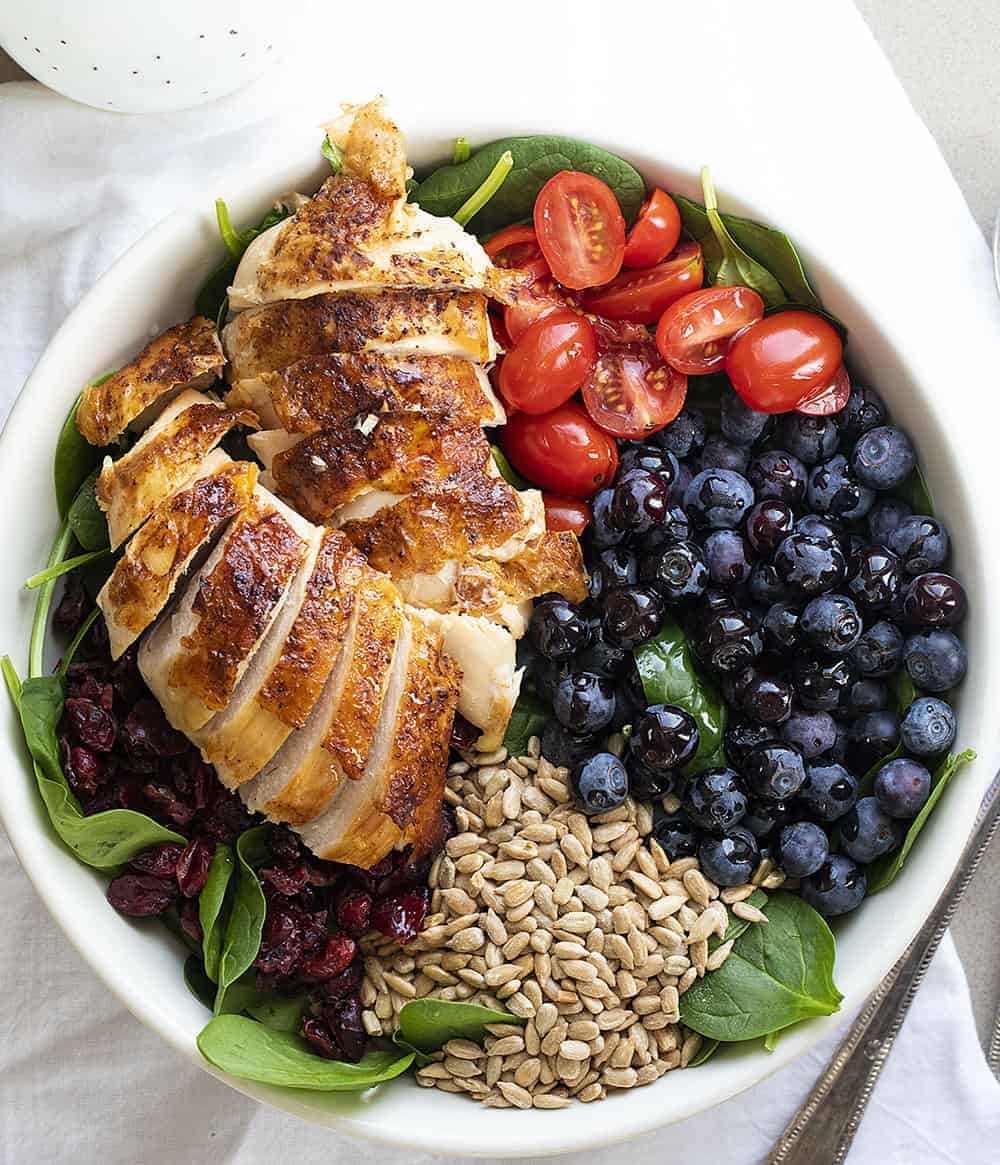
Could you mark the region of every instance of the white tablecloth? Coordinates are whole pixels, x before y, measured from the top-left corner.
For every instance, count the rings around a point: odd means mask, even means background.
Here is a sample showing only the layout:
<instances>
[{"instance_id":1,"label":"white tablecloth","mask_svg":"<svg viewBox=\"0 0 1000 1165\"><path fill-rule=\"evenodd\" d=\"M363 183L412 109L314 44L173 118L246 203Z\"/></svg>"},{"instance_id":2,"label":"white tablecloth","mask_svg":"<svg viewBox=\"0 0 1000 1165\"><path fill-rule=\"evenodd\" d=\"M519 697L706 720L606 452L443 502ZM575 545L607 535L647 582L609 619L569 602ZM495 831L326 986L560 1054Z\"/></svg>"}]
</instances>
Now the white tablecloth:
<instances>
[{"instance_id":1,"label":"white tablecloth","mask_svg":"<svg viewBox=\"0 0 1000 1165\"><path fill-rule=\"evenodd\" d=\"M0 1151L4 1165L171 1165L208 1162L270 1165L279 1160L345 1165L366 1155L387 1165L431 1160L429 1153L369 1149L258 1106L185 1063L134 1020L104 989L46 916L4 838L0 837L0 983ZM298 103L309 106L314 121L330 110L320 91L359 96L386 85L376 64L371 80L345 44L339 13L329 17L328 54L314 25L302 56L243 94L207 108L163 117L125 118L75 106L30 83L0 86L0 138L4 164L0 186L0 416L5 414L45 342L96 277L138 235L195 192L207 201L228 188L222 178L281 139L282 122L267 115ZM856 1165L988 1165L1000 1157L1000 1090L985 1065L972 1022L967 986L953 944L946 939L900 1037L850 1156ZM799 6L779 3L706 3L682 19L688 38L658 55L666 74L692 41L706 56L703 78L710 78L713 45L721 35L746 48L746 59L762 72L782 66L782 47L770 44L774 28L800 26L794 35L843 53L842 85L886 84L885 65L869 48L866 31L849 5L836 2ZM828 1043L740 1098L629 1146L587 1154L592 1165L621 1161L623 1152L639 1165L672 1159L749 1165L762 1159L831 1052ZM465 5L436 5L437 18L459 48ZM529 8L515 3L496 15L502 31L527 25ZM732 83L752 84L753 68ZM864 45L864 69L851 48ZM16 508L9 505L5 521L16 524Z\"/></svg>"}]
</instances>

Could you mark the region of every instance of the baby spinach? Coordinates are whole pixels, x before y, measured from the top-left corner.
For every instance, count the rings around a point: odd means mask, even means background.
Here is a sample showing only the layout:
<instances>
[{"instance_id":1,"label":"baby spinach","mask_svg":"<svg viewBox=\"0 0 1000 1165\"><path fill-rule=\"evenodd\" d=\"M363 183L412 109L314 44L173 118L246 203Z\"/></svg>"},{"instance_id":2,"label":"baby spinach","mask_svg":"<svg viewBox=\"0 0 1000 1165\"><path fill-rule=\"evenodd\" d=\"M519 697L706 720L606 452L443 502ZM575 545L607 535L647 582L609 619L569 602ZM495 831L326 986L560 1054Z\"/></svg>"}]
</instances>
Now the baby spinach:
<instances>
[{"instance_id":1,"label":"baby spinach","mask_svg":"<svg viewBox=\"0 0 1000 1165\"><path fill-rule=\"evenodd\" d=\"M464 137L458 137L454 142L452 162L455 166L468 160L471 155L471 148L468 140Z\"/></svg>"},{"instance_id":2,"label":"baby spinach","mask_svg":"<svg viewBox=\"0 0 1000 1165\"><path fill-rule=\"evenodd\" d=\"M933 500L927 482L919 465L917 465L909 477L897 491L900 497L911 505L915 514L927 515L933 517L935 513Z\"/></svg>"},{"instance_id":3,"label":"baby spinach","mask_svg":"<svg viewBox=\"0 0 1000 1165\"><path fill-rule=\"evenodd\" d=\"M196 954L191 954L185 961L183 969L183 975L185 983L192 995L210 1011L212 1010L215 992L215 985L206 974L202 961Z\"/></svg>"},{"instance_id":4,"label":"baby spinach","mask_svg":"<svg viewBox=\"0 0 1000 1165\"><path fill-rule=\"evenodd\" d=\"M65 517L82 483L103 458L104 450L90 444L79 431L76 424L81 397L77 397L64 422L57 441L53 465L54 484L58 511L60 519ZM101 384L111 373L99 379L94 384Z\"/></svg>"},{"instance_id":5,"label":"baby spinach","mask_svg":"<svg viewBox=\"0 0 1000 1165\"><path fill-rule=\"evenodd\" d=\"M333 175L337 175L341 172L343 165L343 153L339 147L326 136L321 145L321 154L327 161Z\"/></svg>"},{"instance_id":6,"label":"baby spinach","mask_svg":"<svg viewBox=\"0 0 1000 1165\"><path fill-rule=\"evenodd\" d=\"M748 920L732 915L727 930L721 939L714 935L708 940L710 950L714 951L719 946L726 942L737 939L752 925L758 925ZM768 896L764 891L758 888L744 901L762 911L767 904Z\"/></svg>"},{"instance_id":7,"label":"baby spinach","mask_svg":"<svg viewBox=\"0 0 1000 1165\"><path fill-rule=\"evenodd\" d=\"M292 997L281 996L271 992L257 1003L248 1005L244 1008L250 1016L274 1031L289 1032L297 1032L301 1023L303 1014L308 1001L306 995L299 995Z\"/></svg>"},{"instance_id":8,"label":"baby spinach","mask_svg":"<svg viewBox=\"0 0 1000 1165\"><path fill-rule=\"evenodd\" d=\"M644 183L640 174L629 163L597 146L571 138L552 135L533 135L502 139L484 146L464 161L440 167L417 184L410 197L433 215L453 216L483 184L505 152L510 152L513 166L501 188L483 208L470 219L470 229L479 236L487 235L516 222L530 221L536 196L550 177L563 170L583 171L597 176L612 188L627 221L637 213L644 196Z\"/></svg>"},{"instance_id":9,"label":"baby spinach","mask_svg":"<svg viewBox=\"0 0 1000 1165\"><path fill-rule=\"evenodd\" d=\"M485 1037L485 1024L521 1024L525 1020L510 1013L472 1004L427 997L407 1002L400 1011L398 1028L393 1038L397 1044L421 1054L426 1054L436 1050L450 1039L464 1038L480 1041Z\"/></svg>"},{"instance_id":10,"label":"baby spinach","mask_svg":"<svg viewBox=\"0 0 1000 1165\"><path fill-rule=\"evenodd\" d=\"M99 506L96 495L96 485L100 470L98 466L91 472L81 485L70 506L66 519L74 536L85 551L95 551L106 549L109 545L108 523L105 513Z\"/></svg>"},{"instance_id":11,"label":"baby spinach","mask_svg":"<svg viewBox=\"0 0 1000 1165\"><path fill-rule=\"evenodd\" d=\"M213 981L217 978L223 935L223 906L235 866L235 862L232 847L220 844L216 848L205 883L199 895L199 919L203 934L202 950L205 973Z\"/></svg>"},{"instance_id":12,"label":"baby spinach","mask_svg":"<svg viewBox=\"0 0 1000 1165\"><path fill-rule=\"evenodd\" d=\"M717 1040L709 1039L703 1041L702 1045L698 1053L688 1062L687 1067L691 1068L699 1066L703 1064L713 1057L721 1045L721 1041Z\"/></svg>"},{"instance_id":13,"label":"baby spinach","mask_svg":"<svg viewBox=\"0 0 1000 1165\"><path fill-rule=\"evenodd\" d=\"M676 622L668 618L655 638L635 649L633 654L646 697L650 704L666 703L676 705L689 712L696 721L700 736L699 748L687 771L691 773L726 763L722 751L722 740L726 718L726 706L714 688L697 673L684 632Z\"/></svg>"},{"instance_id":14,"label":"baby spinach","mask_svg":"<svg viewBox=\"0 0 1000 1165\"><path fill-rule=\"evenodd\" d=\"M503 742L510 756L517 757L525 754L531 737L538 736L551 716L551 712L547 705L535 691L529 687L521 692L511 715Z\"/></svg>"},{"instance_id":15,"label":"baby spinach","mask_svg":"<svg viewBox=\"0 0 1000 1165\"><path fill-rule=\"evenodd\" d=\"M508 149L502 153L494 166L481 184L455 212L452 216L457 223L464 226L485 207L490 200L495 197L508 177L514 166L513 156Z\"/></svg>"},{"instance_id":16,"label":"baby spinach","mask_svg":"<svg viewBox=\"0 0 1000 1165\"><path fill-rule=\"evenodd\" d=\"M307 1043L296 1035L275 1030L238 1014L213 1017L197 1037L198 1047L209 1062L233 1076L273 1085L317 1091L361 1091L400 1075L413 1063L415 1053L392 1050L369 1051L358 1064L328 1060L311 1052Z\"/></svg>"},{"instance_id":17,"label":"baby spinach","mask_svg":"<svg viewBox=\"0 0 1000 1165\"><path fill-rule=\"evenodd\" d=\"M245 249L240 234L233 228L230 218L227 205L223 199L217 197L215 204L217 223L220 236L226 248L234 259L239 259Z\"/></svg>"},{"instance_id":18,"label":"baby spinach","mask_svg":"<svg viewBox=\"0 0 1000 1165\"><path fill-rule=\"evenodd\" d=\"M516 489L521 490L532 488L529 482L514 470L506 456L498 445L492 444L491 448L493 459L502 477Z\"/></svg>"},{"instance_id":19,"label":"baby spinach","mask_svg":"<svg viewBox=\"0 0 1000 1165\"><path fill-rule=\"evenodd\" d=\"M90 551L64 560L35 574L25 581L24 585L25 589L35 589L43 585L92 562L101 559L110 553L110 548L106 548Z\"/></svg>"},{"instance_id":20,"label":"baby spinach","mask_svg":"<svg viewBox=\"0 0 1000 1165\"><path fill-rule=\"evenodd\" d=\"M248 246L257 236L288 217L290 212L281 205L270 208L258 224L238 232L232 227L225 202L221 199L216 201L217 218L221 235L229 256L208 275L196 295L195 306L197 314L216 321L218 326L225 313L228 302L228 289L235 275L239 260ZM223 234L223 218L228 228Z\"/></svg>"},{"instance_id":21,"label":"baby spinach","mask_svg":"<svg viewBox=\"0 0 1000 1165\"><path fill-rule=\"evenodd\" d=\"M224 934L219 951L215 1010L217 1014L222 1011L227 989L251 966L258 954L266 911L266 901L255 867L264 863L270 855L267 839L270 829L265 823L245 831L239 836L236 846L237 863Z\"/></svg>"},{"instance_id":22,"label":"baby spinach","mask_svg":"<svg viewBox=\"0 0 1000 1165\"><path fill-rule=\"evenodd\" d=\"M900 872L919 835L948 785L961 767L975 759L976 753L972 750L967 750L956 756L949 754L932 775L931 791L927 801L918 814L909 825L901 848L894 853L888 854L872 863L867 870L869 895L879 892L891 884Z\"/></svg>"},{"instance_id":23,"label":"baby spinach","mask_svg":"<svg viewBox=\"0 0 1000 1165\"><path fill-rule=\"evenodd\" d=\"M681 1023L706 1037L728 1042L755 1038L779 1030L811 1016L826 1015L838 1011L842 996L833 982L835 947L833 935L823 918L796 895L780 891L768 900L768 924L752 926L739 937L722 967L698 981L680 998Z\"/></svg>"},{"instance_id":24,"label":"baby spinach","mask_svg":"<svg viewBox=\"0 0 1000 1165\"><path fill-rule=\"evenodd\" d=\"M66 649L59 664L57 673L60 678L65 677L79 647L89 630L101 615L100 607L95 607L85 618L78 628Z\"/></svg>"}]
</instances>

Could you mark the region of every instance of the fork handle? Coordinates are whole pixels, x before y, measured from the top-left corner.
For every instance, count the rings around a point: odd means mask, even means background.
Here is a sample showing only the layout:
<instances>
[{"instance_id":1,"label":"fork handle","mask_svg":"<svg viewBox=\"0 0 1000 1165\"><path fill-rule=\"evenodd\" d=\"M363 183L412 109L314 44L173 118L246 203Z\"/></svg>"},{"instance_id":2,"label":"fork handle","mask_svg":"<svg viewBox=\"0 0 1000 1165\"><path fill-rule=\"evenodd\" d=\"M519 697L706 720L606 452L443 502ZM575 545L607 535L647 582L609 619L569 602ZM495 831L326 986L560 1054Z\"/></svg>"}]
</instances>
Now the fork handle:
<instances>
[{"instance_id":1,"label":"fork handle","mask_svg":"<svg viewBox=\"0 0 1000 1165\"><path fill-rule=\"evenodd\" d=\"M996 779L984 799L977 824L963 850L957 866L933 910L905 952L867 1002L809 1096L786 1127L767 1160L767 1165L813 1165L820 1160L831 1165L843 1165L872 1093L917 990L984 853L1000 824L1000 779Z\"/></svg>"}]
</instances>

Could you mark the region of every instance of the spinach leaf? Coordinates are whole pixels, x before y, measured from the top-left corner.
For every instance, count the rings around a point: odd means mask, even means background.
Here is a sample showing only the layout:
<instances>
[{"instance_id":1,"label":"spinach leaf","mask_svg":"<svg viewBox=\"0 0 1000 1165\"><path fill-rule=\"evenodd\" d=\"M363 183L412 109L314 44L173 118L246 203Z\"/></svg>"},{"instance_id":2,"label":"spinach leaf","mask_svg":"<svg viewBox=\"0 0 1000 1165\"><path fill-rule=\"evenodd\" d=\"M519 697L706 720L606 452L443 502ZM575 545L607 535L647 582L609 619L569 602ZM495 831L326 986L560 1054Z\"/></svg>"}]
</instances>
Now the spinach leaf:
<instances>
[{"instance_id":1,"label":"spinach leaf","mask_svg":"<svg viewBox=\"0 0 1000 1165\"><path fill-rule=\"evenodd\" d=\"M222 943L224 922L222 915L226 894L235 866L232 847L220 843L216 848L205 883L199 895L199 919L203 934L202 949L205 974L213 981L217 978Z\"/></svg>"},{"instance_id":2,"label":"spinach leaf","mask_svg":"<svg viewBox=\"0 0 1000 1165\"><path fill-rule=\"evenodd\" d=\"M901 717L906 711L918 695L917 690L910 676L904 669L897 673L893 687L894 700L897 712Z\"/></svg>"},{"instance_id":3,"label":"spinach leaf","mask_svg":"<svg viewBox=\"0 0 1000 1165\"><path fill-rule=\"evenodd\" d=\"M62 675L27 678L21 686L16 703L27 745L33 761L37 785L53 828L64 843L86 864L99 869L114 870L151 845L168 841L184 843L186 839L142 814L128 809L114 809L88 816L84 815L66 780L62 768L56 730L63 709L64 683Z\"/></svg>"},{"instance_id":4,"label":"spinach leaf","mask_svg":"<svg viewBox=\"0 0 1000 1165\"><path fill-rule=\"evenodd\" d=\"M780 1037L780 1031L769 1032L764 1038L763 1043L764 1048L769 1054L773 1052Z\"/></svg>"},{"instance_id":5,"label":"spinach leaf","mask_svg":"<svg viewBox=\"0 0 1000 1165\"><path fill-rule=\"evenodd\" d=\"M91 551L72 557L45 569L26 580L24 584L25 589L35 589L66 574L104 557L110 553L110 547Z\"/></svg>"},{"instance_id":6,"label":"spinach leaf","mask_svg":"<svg viewBox=\"0 0 1000 1165\"><path fill-rule=\"evenodd\" d=\"M489 201L495 197L512 171L514 165L512 153L508 150L502 153L492 169L480 185L454 213L453 217L456 222L463 226L482 210Z\"/></svg>"},{"instance_id":7,"label":"spinach leaf","mask_svg":"<svg viewBox=\"0 0 1000 1165\"><path fill-rule=\"evenodd\" d=\"M70 529L78 542L85 551L96 551L109 547L109 539L107 519L97 502L96 487L99 470L99 466L91 472L81 485L70 506L66 519Z\"/></svg>"},{"instance_id":8,"label":"spinach leaf","mask_svg":"<svg viewBox=\"0 0 1000 1165\"><path fill-rule=\"evenodd\" d=\"M201 960L196 954L191 954L184 962L183 975L185 983L192 995L210 1011L212 1010L215 991L215 985L207 976Z\"/></svg>"},{"instance_id":9,"label":"spinach leaf","mask_svg":"<svg viewBox=\"0 0 1000 1165\"><path fill-rule=\"evenodd\" d=\"M529 482L520 475L511 465L503 451L496 444L491 444L491 449L494 462L502 477L517 490L532 488Z\"/></svg>"},{"instance_id":10,"label":"spinach leaf","mask_svg":"<svg viewBox=\"0 0 1000 1165\"><path fill-rule=\"evenodd\" d=\"M752 925L767 925L754 923L731 914L729 925L722 939L715 934L708 939L710 951L714 951L719 946L728 941L737 939ZM745 901L758 909L763 910L767 903L768 897L764 891L758 888Z\"/></svg>"},{"instance_id":11,"label":"spinach leaf","mask_svg":"<svg viewBox=\"0 0 1000 1165\"><path fill-rule=\"evenodd\" d=\"M513 710L502 744L507 750L509 755L516 758L525 754L531 736L538 736L551 716L551 710L536 692L529 688L521 692Z\"/></svg>"},{"instance_id":12,"label":"spinach leaf","mask_svg":"<svg viewBox=\"0 0 1000 1165\"><path fill-rule=\"evenodd\" d=\"M78 628L62 656L57 673L60 678L65 677L81 643L92 626L102 614L99 607L95 607L85 618Z\"/></svg>"},{"instance_id":13,"label":"spinach leaf","mask_svg":"<svg viewBox=\"0 0 1000 1165\"><path fill-rule=\"evenodd\" d=\"M703 1043L698 1053L688 1062L687 1067L692 1068L703 1064L713 1056L721 1045L721 1041L712 1039L706 1039Z\"/></svg>"},{"instance_id":14,"label":"spinach leaf","mask_svg":"<svg viewBox=\"0 0 1000 1165\"><path fill-rule=\"evenodd\" d=\"M368 1052L358 1064L327 1060L310 1051L307 1042L292 1034L273 1030L251 1019L236 1014L214 1017L199 1034L197 1044L206 1059L221 1070L237 1077L274 1085L318 1091L361 1091L400 1075L412 1064L415 1054L388 1050Z\"/></svg>"},{"instance_id":15,"label":"spinach leaf","mask_svg":"<svg viewBox=\"0 0 1000 1165\"><path fill-rule=\"evenodd\" d=\"M767 925L752 926L737 939L731 954L718 970L698 981L680 998L680 1022L706 1037L726 1041L739 1041L763 1036L811 1016L830 1014L838 1010L842 998L833 981L835 950L834 938L824 919L796 895L781 891L769 897Z\"/></svg>"},{"instance_id":16,"label":"spinach leaf","mask_svg":"<svg viewBox=\"0 0 1000 1165\"><path fill-rule=\"evenodd\" d=\"M290 212L281 205L270 208L257 225L236 233L229 222L228 210L223 200L216 200L216 207L221 236L227 248L228 257L210 272L196 294L195 305L197 314L219 322L223 317L228 304L228 289L236 272L239 260L247 247L257 236L288 217ZM223 234L223 216L229 229ZM219 212L220 203L225 215Z\"/></svg>"},{"instance_id":17,"label":"spinach leaf","mask_svg":"<svg viewBox=\"0 0 1000 1165\"><path fill-rule=\"evenodd\" d=\"M502 139L482 147L466 161L441 167L417 184L410 197L433 215L452 216L480 188L505 152L511 152L513 167L502 187L483 208L470 219L470 230L479 235L485 235L517 222L530 221L536 197L543 185L555 174L563 170L577 170L595 175L612 187L626 220L631 220L638 211L644 196L644 183L640 174L629 163L597 146L571 138L551 135L534 135Z\"/></svg>"},{"instance_id":18,"label":"spinach leaf","mask_svg":"<svg viewBox=\"0 0 1000 1165\"><path fill-rule=\"evenodd\" d=\"M757 292L764 301L765 306L772 306L786 302L787 298L779 282L771 272L740 247L728 230L718 210L715 192L707 166L702 171L701 177L705 201L705 214L716 244L718 260L712 282L718 286L745 286Z\"/></svg>"},{"instance_id":19,"label":"spinach leaf","mask_svg":"<svg viewBox=\"0 0 1000 1165\"><path fill-rule=\"evenodd\" d=\"M57 440L53 466L54 483L59 519L65 518L80 486L87 477L102 462L104 450L89 443L78 430L76 421L81 398L78 396L65 420ZM93 383L98 384L113 374L109 374Z\"/></svg>"},{"instance_id":20,"label":"spinach leaf","mask_svg":"<svg viewBox=\"0 0 1000 1165\"><path fill-rule=\"evenodd\" d=\"M677 623L668 618L655 638L635 649L633 653L646 697L650 704L664 703L677 705L690 713L696 721L700 736L699 748L687 770L690 774L726 763L722 749L722 740L726 719L726 705L712 686L698 675L683 631Z\"/></svg>"},{"instance_id":21,"label":"spinach leaf","mask_svg":"<svg viewBox=\"0 0 1000 1165\"><path fill-rule=\"evenodd\" d=\"M935 515L934 503L925 478L919 465L917 465L910 476L902 485L897 492L900 497L911 505L915 514L931 516Z\"/></svg>"},{"instance_id":22,"label":"spinach leaf","mask_svg":"<svg viewBox=\"0 0 1000 1165\"><path fill-rule=\"evenodd\" d=\"M512 1014L473 1004L454 1002L429 997L407 1002L400 1011L398 1028L394 1036L395 1043L425 1054L436 1050L450 1039L463 1038L482 1041L486 1024L521 1024L525 1020Z\"/></svg>"},{"instance_id":23,"label":"spinach leaf","mask_svg":"<svg viewBox=\"0 0 1000 1165\"><path fill-rule=\"evenodd\" d=\"M343 154L340 148L335 144L326 135L321 145L321 154L327 161L333 175L337 175L341 172L343 165Z\"/></svg>"},{"instance_id":24,"label":"spinach leaf","mask_svg":"<svg viewBox=\"0 0 1000 1165\"><path fill-rule=\"evenodd\" d=\"M454 144L452 163L455 165L461 164L469 159L471 155L471 148L468 140L464 137L457 137Z\"/></svg>"},{"instance_id":25,"label":"spinach leaf","mask_svg":"<svg viewBox=\"0 0 1000 1165\"><path fill-rule=\"evenodd\" d=\"M265 823L244 832L239 836L236 846L237 865L224 936L219 953L215 1010L218 1015L223 1009L227 989L251 966L259 951L262 931L266 913L266 902L255 867L269 859L268 838L269 828Z\"/></svg>"},{"instance_id":26,"label":"spinach leaf","mask_svg":"<svg viewBox=\"0 0 1000 1165\"><path fill-rule=\"evenodd\" d=\"M233 258L239 259L246 247L240 235L232 225L226 202L220 198L216 198L215 204L217 223L220 236L227 250Z\"/></svg>"},{"instance_id":27,"label":"spinach leaf","mask_svg":"<svg viewBox=\"0 0 1000 1165\"><path fill-rule=\"evenodd\" d=\"M868 895L874 894L884 889L893 882L902 869L915 842L948 785L961 767L975 759L976 753L972 750L967 750L957 756L949 754L932 776L931 792L927 801L919 813L909 825L901 848L894 853L888 854L872 863L868 868Z\"/></svg>"},{"instance_id":28,"label":"spinach leaf","mask_svg":"<svg viewBox=\"0 0 1000 1165\"><path fill-rule=\"evenodd\" d=\"M278 995L272 992L258 1003L247 1005L245 1009L254 1019L275 1031L290 1032L298 1031L308 999L305 995L290 997Z\"/></svg>"}]
</instances>

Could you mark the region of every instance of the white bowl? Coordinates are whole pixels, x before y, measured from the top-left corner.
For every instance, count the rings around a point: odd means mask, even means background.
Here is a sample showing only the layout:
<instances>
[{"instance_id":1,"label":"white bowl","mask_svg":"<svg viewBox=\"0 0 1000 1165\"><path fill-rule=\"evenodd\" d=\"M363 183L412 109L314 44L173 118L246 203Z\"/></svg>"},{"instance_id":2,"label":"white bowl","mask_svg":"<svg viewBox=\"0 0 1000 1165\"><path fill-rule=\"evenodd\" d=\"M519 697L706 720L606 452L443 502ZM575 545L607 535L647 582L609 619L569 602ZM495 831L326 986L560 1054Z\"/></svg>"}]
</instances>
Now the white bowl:
<instances>
[{"instance_id":1,"label":"white bowl","mask_svg":"<svg viewBox=\"0 0 1000 1165\"><path fill-rule=\"evenodd\" d=\"M1000 754L996 693L1000 653L1000 621L989 583L1000 577L1000 540L976 535L996 527L993 434L998 430L996 404L975 394L979 369L997 367L998 335L986 322L967 329L946 351L931 330L948 320L957 327L968 277L940 237L934 246L939 285L956 289L948 301L931 304L915 284L924 262L891 237L883 241L880 259L913 279L870 279L863 200L845 182L838 217L788 190L788 173L772 169L722 136L708 146L728 206L781 226L795 238L825 301L851 328L850 353L855 371L884 392L896 417L914 436L938 508L954 533L956 569L971 594L971 615L964 629L972 664L961 697L960 746L976 746L980 759L950 788L897 883L838 925L837 982L846 996L845 1009L859 1005L897 959L934 903L961 849ZM50 464L57 428L81 385L135 352L145 338L190 312L194 288L220 255L210 200L217 193L228 196L236 224L253 221L280 191L314 188L323 173L316 132L289 135L287 155L217 191L205 191L199 208L179 210L140 241L100 280L64 324L37 365L2 435L0 464L17 489L17 517L10 522L0 570L0 642L23 666L32 604L19 585L43 563L56 527ZM718 1057L694 1071L672 1073L651 1086L613 1096L603 1103L550 1112L481 1109L460 1097L420 1089L407 1077L364 1096L308 1094L227 1079L234 1088L307 1120L364 1138L452 1155L531 1156L592 1147L630 1137L691 1115L748 1088L810 1047L839 1021L832 1018L802 1024L782 1038L771 1056L755 1048ZM182 953L160 927L130 924L107 906L103 880L78 863L54 840L32 784L17 726L8 708L0 751L0 811L19 858L46 905L82 955L135 1015L196 1064L219 1077L196 1050L195 1038L208 1016L183 986ZM540 125L527 93L519 113L481 115L394 106L409 135L411 160L418 166L445 158L458 133L478 143L509 132L558 129L610 145L636 162L648 179L692 194L705 143L701 134L680 132L658 160L642 117L620 126L598 98L575 97Z\"/></svg>"}]
</instances>

